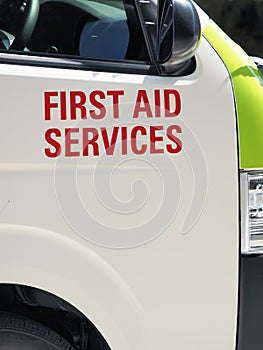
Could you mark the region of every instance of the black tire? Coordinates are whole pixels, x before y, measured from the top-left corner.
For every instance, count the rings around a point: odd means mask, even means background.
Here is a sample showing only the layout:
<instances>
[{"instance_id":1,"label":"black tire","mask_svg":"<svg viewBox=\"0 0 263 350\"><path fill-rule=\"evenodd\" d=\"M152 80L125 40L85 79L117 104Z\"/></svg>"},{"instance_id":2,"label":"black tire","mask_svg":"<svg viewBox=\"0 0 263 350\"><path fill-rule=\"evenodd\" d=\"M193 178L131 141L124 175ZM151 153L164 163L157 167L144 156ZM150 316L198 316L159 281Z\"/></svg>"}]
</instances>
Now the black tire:
<instances>
[{"instance_id":1,"label":"black tire","mask_svg":"<svg viewBox=\"0 0 263 350\"><path fill-rule=\"evenodd\" d=\"M63 338L54 331L39 323L27 318L13 314L5 312L0 312L0 350L77 350Z\"/></svg>"}]
</instances>

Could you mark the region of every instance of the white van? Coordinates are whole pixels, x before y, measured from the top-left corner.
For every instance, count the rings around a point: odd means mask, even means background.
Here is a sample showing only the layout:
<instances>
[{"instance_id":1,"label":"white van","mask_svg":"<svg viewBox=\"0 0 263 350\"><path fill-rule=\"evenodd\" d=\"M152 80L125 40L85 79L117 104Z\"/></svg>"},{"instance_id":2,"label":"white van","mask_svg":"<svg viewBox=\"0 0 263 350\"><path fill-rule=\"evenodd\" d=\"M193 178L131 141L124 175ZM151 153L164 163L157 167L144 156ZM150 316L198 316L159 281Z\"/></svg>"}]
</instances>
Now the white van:
<instances>
[{"instance_id":1,"label":"white van","mask_svg":"<svg viewBox=\"0 0 263 350\"><path fill-rule=\"evenodd\" d=\"M1 116L0 149L0 350L156 350L171 349L194 350L258 350L262 348L261 339L263 319L263 108L263 77L259 60L255 63L213 23L197 5L188 0L85 0L1 0L0 5L0 94Z\"/></svg>"}]
</instances>

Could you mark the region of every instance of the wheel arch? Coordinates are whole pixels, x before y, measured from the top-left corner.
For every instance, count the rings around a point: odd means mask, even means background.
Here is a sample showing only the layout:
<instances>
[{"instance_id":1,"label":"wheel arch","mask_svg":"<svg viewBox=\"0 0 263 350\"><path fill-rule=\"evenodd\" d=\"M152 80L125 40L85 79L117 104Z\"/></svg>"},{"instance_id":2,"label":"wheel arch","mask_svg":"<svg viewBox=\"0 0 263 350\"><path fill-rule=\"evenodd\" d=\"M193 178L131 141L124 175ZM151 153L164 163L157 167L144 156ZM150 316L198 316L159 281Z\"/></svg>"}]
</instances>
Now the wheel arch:
<instances>
[{"instance_id":1,"label":"wheel arch","mask_svg":"<svg viewBox=\"0 0 263 350\"><path fill-rule=\"evenodd\" d=\"M124 282L114 269L104 260L90 249L71 239L61 234L33 227L2 224L0 228L0 283L17 284L33 287L51 293L72 305L89 319L96 327L106 340L111 348L115 350L122 349L134 349L137 342L142 340L145 335L144 322L144 316L141 308L128 285Z\"/></svg>"}]
</instances>

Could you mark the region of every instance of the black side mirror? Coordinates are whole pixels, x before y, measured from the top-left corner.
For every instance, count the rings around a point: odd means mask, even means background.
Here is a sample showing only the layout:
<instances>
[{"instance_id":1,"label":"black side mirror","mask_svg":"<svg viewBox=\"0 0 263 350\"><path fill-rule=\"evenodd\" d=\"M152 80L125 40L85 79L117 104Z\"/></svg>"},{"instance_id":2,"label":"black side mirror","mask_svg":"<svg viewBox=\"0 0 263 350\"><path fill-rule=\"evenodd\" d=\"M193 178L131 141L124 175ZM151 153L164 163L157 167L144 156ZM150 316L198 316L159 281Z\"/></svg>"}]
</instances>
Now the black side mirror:
<instances>
[{"instance_id":1,"label":"black side mirror","mask_svg":"<svg viewBox=\"0 0 263 350\"><path fill-rule=\"evenodd\" d=\"M159 3L157 50L157 61L161 66L164 73L171 73L176 72L179 68L185 64L193 57L199 43L201 35L201 27L199 17L196 8L190 0L164 0Z\"/></svg>"},{"instance_id":2,"label":"black side mirror","mask_svg":"<svg viewBox=\"0 0 263 350\"><path fill-rule=\"evenodd\" d=\"M201 35L201 27L198 13L191 0L136 0L145 35L148 48L151 53L151 59L158 67L159 73L165 75L180 74L185 68L194 55L199 43Z\"/></svg>"}]
</instances>

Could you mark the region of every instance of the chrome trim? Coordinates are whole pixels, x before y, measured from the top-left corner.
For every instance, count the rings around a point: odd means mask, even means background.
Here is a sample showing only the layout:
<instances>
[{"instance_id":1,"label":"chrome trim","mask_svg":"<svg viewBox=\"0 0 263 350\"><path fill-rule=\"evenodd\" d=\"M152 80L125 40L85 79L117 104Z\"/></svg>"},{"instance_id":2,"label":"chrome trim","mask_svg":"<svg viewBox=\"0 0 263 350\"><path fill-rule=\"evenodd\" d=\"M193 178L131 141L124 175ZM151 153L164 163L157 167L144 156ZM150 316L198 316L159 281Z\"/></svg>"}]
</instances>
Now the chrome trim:
<instances>
[{"instance_id":1,"label":"chrome trim","mask_svg":"<svg viewBox=\"0 0 263 350\"><path fill-rule=\"evenodd\" d=\"M263 175L263 168L241 168L239 169L240 173L246 172L248 173L253 172L255 175L257 172Z\"/></svg>"},{"instance_id":2,"label":"chrome trim","mask_svg":"<svg viewBox=\"0 0 263 350\"><path fill-rule=\"evenodd\" d=\"M250 246L249 241L249 232L248 211L248 172L244 172L240 174L240 198L241 218L241 253L246 254L249 250Z\"/></svg>"},{"instance_id":3,"label":"chrome trim","mask_svg":"<svg viewBox=\"0 0 263 350\"><path fill-rule=\"evenodd\" d=\"M249 175L253 176L255 180L258 175L258 180L263 180L263 168L257 168L255 169L244 169L240 170L240 199L241 221L241 253L246 255L257 254L263 254L263 233L251 232L249 225Z\"/></svg>"}]
</instances>

